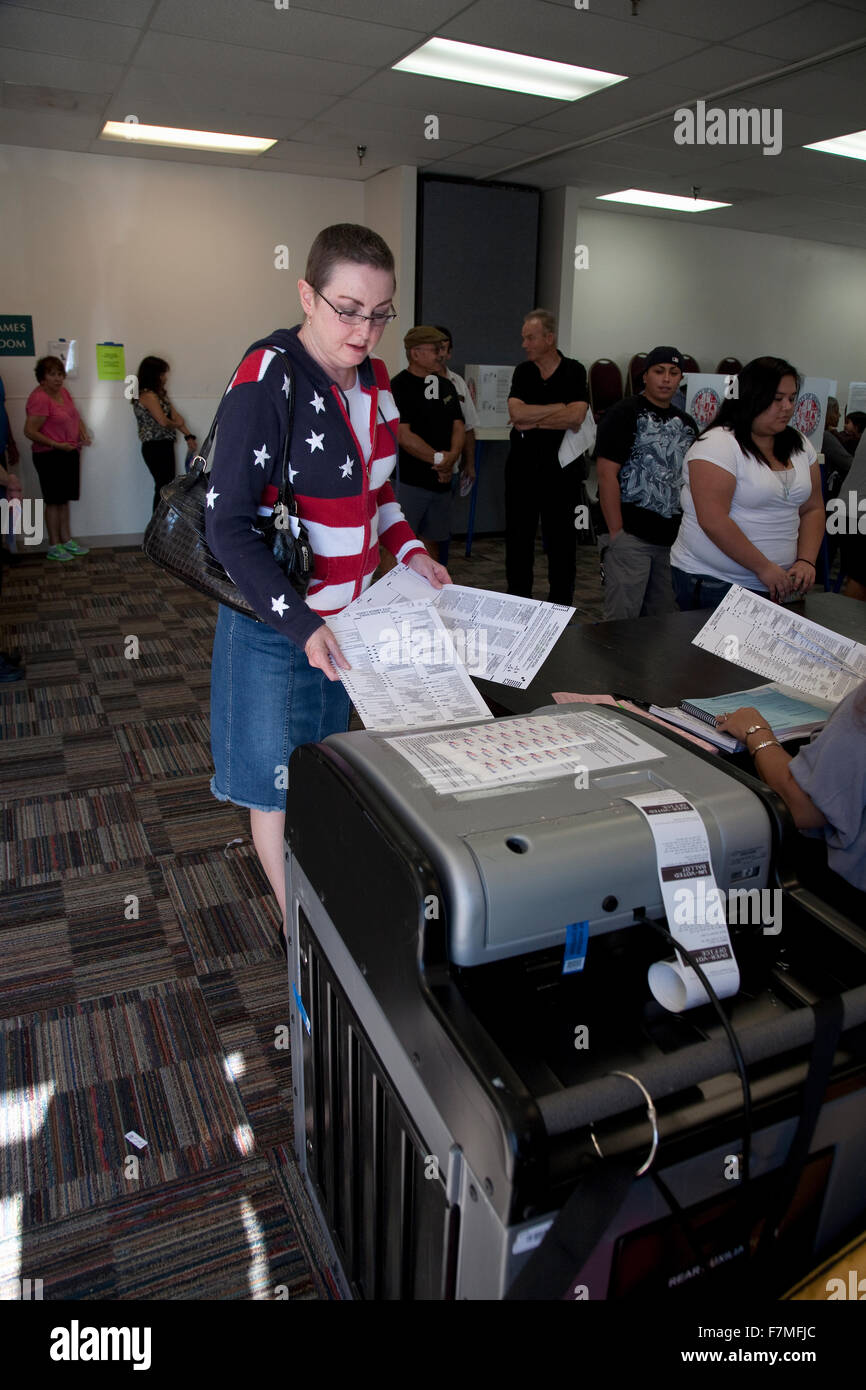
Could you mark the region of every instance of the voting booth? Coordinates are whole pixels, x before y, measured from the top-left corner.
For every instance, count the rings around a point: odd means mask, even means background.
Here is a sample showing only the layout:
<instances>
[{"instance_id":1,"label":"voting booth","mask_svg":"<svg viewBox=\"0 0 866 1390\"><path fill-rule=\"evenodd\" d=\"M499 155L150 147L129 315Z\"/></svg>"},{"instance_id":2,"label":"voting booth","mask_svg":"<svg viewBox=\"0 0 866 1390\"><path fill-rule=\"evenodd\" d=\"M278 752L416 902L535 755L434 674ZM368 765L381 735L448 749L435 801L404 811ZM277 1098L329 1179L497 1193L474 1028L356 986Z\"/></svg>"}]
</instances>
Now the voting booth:
<instances>
[{"instance_id":1,"label":"voting booth","mask_svg":"<svg viewBox=\"0 0 866 1390\"><path fill-rule=\"evenodd\" d=\"M512 719L396 735L353 731L295 750L290 766L285 830L296 1155L332 1250L334 1275L346 1297L399 1299L500 1299L545 1251L544 1239L583 1173L625 1156L636 1174L615 1216L557 1297L602 1299L673 1292L743 1265L774 1195L790 1180L793 1195L775 1241L791 1282L844 1237L864 1212L866 1066L854 1043L866 1018L866 933L798 887L794 830L780 801L748 775L620 708L558 706ZM791 1151L822 1023L816 1003L837 996L841 1039L819 1089L820 1114L794 1170ZM690 966L653 922L687 942L718 997L749 1072L750 1119L730 1039ZM727 909L715 924L699 921L712 891Z\"/></svg>"}]
</instances>

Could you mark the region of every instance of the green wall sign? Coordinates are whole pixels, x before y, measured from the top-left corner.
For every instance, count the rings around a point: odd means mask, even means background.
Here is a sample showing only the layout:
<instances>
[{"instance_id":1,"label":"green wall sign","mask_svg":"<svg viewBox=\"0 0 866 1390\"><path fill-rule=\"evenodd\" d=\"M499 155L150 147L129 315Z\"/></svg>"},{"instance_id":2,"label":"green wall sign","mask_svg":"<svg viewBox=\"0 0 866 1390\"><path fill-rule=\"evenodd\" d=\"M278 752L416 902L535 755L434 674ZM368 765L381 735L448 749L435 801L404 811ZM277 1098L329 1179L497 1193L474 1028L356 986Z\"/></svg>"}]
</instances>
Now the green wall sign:
<instances>
[{"instance_id":1,"label":"green wall sign","mask_svg":"<svg viewBox=\"0 0 866 1390\"><path fill-rule=\"evenodd\" d=\"M20 356L35 357L32 320L32 315L0 315L0 356Z\"/></svg>"}]
</instances>

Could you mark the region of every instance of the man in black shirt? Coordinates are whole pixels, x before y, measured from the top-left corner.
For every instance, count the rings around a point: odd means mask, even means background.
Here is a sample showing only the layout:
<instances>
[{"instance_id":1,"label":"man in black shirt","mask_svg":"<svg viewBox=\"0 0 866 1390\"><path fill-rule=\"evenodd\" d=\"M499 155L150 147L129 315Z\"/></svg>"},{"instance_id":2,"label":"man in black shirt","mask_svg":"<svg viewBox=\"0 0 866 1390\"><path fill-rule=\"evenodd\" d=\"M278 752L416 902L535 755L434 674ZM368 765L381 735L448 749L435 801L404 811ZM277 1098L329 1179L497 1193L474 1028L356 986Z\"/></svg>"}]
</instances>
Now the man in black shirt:
<instances>
[{"instance_id":1,"label":"man in black shirt","mask_svg":"<svg viewBox=\"0 0 866 1390\"><path fill-rule=\"evenodd\" d=\"M608 533L599 538L604 574L604 616L606 620L675 612L669 554L681 520L682 461L700 431L691 417L670 403L683 375L680 355L674 347L660 346L647 355L642 394L628 397L605 412L597 436L598 494Z\"/></svg>"},{"instance_id":2,"label":"man in black shirt","mask_svg":"<svg viewBox=\"0 0 866 1390\"><path fill-rule=\"evenodd\" d=\"M411 329L403 339L409 366L392 379L391 388L400 417L397 498L411 528L427 545L434 559L438 559L439 543L447 544L450 537L451 483L453 465L462 455L465 432L458 396L453 383L438 373L441 345L448 340L440 330L430 325L420 325Z\"/></svg>"},{"instance_id":3,"label":"man in black shirt","mask_svg":"<svg viewBox=\"0 0 866 1390\"><path fill-rule=\"evenodd\" d=\"M581 362L564 357L556 347L556 320L544 309L533 310L523 322L522 342L527 361L515 367L508 400L511 425L511 447L506 466L506 573L509 593L532 598L535 539L540 515L548 556L549 601L567 606L572 604L575 578L575 508L580 499L581 467L578 458L562 468L558 456L566 429L579 429L588 409L587 378Z\"/></svg>"}]
</instances>

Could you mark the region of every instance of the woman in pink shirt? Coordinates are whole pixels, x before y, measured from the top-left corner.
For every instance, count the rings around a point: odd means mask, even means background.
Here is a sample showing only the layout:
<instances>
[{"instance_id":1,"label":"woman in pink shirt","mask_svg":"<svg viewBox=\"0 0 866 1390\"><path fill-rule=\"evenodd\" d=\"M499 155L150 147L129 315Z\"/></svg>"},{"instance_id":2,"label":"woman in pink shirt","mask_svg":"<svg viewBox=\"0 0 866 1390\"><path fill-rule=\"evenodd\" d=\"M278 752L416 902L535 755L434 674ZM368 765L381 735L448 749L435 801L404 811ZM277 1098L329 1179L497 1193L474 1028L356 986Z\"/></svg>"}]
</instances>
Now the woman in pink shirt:
<instances>
[{"instance_id":1,"label":"woman in pink shirt","mask_svg":"<svg viewBox=\"0 0 866 1390\"><path fill-rule=\"evenodd\" d=\"M33 461L42 489L50 547L47 558L64 562L87 553L89 549L70 539L69 502L79 498L80 482L80 447L93 442L69 394L63 384L66 374L63 362L55 356L45 356L37 362L35 372L39 385L27 399L24 435L33 442Z\"/></svg>"}]
</instances>

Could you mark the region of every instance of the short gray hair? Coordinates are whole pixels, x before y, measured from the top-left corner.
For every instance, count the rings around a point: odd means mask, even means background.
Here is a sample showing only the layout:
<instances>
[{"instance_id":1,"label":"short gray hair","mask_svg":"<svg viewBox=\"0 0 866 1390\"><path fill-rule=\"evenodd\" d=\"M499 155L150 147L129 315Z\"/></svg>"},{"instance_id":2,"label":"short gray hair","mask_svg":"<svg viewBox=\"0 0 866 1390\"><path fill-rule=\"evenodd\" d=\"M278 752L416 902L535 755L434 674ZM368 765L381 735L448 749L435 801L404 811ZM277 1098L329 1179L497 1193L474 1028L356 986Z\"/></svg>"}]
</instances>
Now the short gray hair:
<instances>
[{"instance_id":1,"label":"short gray hair","mask_svg":"<svg viewBox=\"0 0 866 1390\"><path fill-rule=\"evenodd\" d=\"M557 322L555 316L549 311L543 308L536 308L524 316L524 323L530 320L536 320L541 324L543 331L556 337L557 329Z\"/></svg>"}]
</instances>

